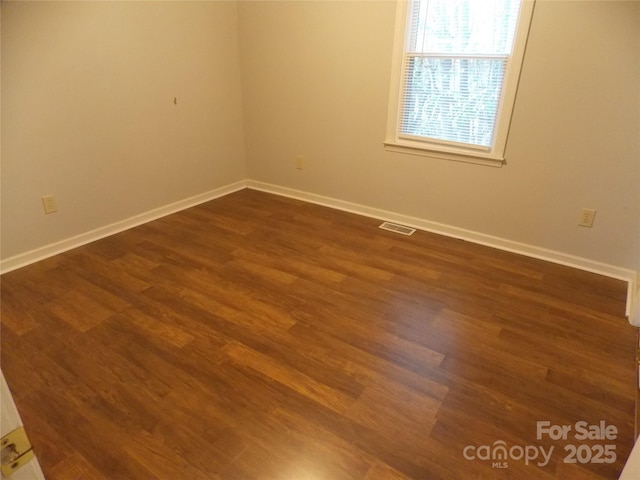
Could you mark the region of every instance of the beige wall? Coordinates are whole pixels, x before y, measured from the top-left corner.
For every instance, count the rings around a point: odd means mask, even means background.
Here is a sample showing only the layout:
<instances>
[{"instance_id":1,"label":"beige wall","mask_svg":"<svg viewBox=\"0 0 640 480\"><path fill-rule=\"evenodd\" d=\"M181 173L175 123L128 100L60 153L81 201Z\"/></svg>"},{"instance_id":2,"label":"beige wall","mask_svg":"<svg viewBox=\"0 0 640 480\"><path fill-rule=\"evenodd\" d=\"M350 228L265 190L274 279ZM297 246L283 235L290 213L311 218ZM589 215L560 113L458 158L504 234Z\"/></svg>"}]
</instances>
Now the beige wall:
<instances>
[{"instance_id":1,"label":"beige wall","mask_svg":"<svg viewBox=\"0 0 640 480\"><path fill-rule=\"evenodd\" d=\"M500 169L386 152L382 145L385 135L395 4L389 1L243 2L239 4L241 53L248 174L249 178L409 215L629 269L639 270L640 100L640 2L539 1L536 7L507 152L508 165ZM594 228L577 227L577 217L582 206L598 210ZM295 170L295 156L304 155L307 168Z\"/></svg>"},{"instance_id":2,"label":"beige wall","mask_svg":"<svg viewBox=\"0 0 640 480\"><path fill-rule=\"evenodd\" d=\"M2 2L2 259L98 228L245 178L236 3L229 2ZM56 195L59 212L44 216L40 197L46 194Z\"/></svg>"},{"instance_id":3,"label":"beige wall","mask_svg":"<svg viewBox=\"0 0 640 480\"><path fill-rule=\"evenodd\" d=\"M386 152L384 147L395 4L391 1L327 1L155 2L2 2L2 259L11 257L246 178L333 197L630 269L640 270L640 85L640 2L538 0L507 152L508 165L500 169ZM587 229L575 225L581 207L597 208L595 228ZM40 196L55 193L60 212L44 216ZM295 170L295 156L305 157L305 170Z\"/></svg>"}]
</instances>

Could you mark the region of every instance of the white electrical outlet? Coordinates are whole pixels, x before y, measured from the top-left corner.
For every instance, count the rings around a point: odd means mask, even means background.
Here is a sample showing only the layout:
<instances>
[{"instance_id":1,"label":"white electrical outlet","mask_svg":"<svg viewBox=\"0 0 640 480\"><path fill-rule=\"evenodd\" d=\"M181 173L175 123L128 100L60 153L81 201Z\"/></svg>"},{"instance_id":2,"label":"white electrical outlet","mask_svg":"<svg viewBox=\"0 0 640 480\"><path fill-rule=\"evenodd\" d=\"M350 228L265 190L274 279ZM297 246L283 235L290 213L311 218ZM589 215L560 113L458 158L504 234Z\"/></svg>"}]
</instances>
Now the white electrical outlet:
<instances>
[{"instance_id":1,"label":"white electrical outlet","mask_svg":"<svg viewBox=\"0 0 640 480\"><path fill-rule=\"evenodd\" d=\"M592 228L596 212L596 210L594 209L583 208L580 214L578 225L580 226Z\"/></svg>"},{"instance_id":2,"label":"white electrical outlet","mask_svg":"<svg viewBox=\"0 0 640 480\"><path fill-rule=\"evenodd\" d=\"M304 158L301 156L297 156L296 159L296 168L300 170L303 170L304 168Z\"/></svg>"},{"instance_id":3,"label":"white electrical outlet","mask_svg":"<svg viewBox=\"0 0 640 480\"><path fill-rule=\"evenodd\" d=\"M42 201L45 213L47 214L51 214L52 213L57 212L57 204L54 196L52 195L47 195L42 197Z\"/></svg>"}]
</instances>

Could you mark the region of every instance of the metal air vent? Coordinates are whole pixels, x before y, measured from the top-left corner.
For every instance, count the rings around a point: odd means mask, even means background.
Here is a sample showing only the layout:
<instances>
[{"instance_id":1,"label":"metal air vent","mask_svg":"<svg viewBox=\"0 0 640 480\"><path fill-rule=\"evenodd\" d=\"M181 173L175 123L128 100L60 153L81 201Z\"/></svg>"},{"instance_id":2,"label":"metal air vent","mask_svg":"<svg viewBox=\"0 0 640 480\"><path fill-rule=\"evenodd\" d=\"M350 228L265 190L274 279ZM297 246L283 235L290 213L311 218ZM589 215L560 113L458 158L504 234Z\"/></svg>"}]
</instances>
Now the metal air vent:
<instances>
[{"instance_id":1,"label":"metal air vent","mask_svg":"<svg viewBox=\"0 0 640 480\"><path fill-rule=\"evenodd\" d=\"M396 224L389 222L383 222L379 227L379 228L408 236L413 234L417 230L403 225Z\"/></svg>"}]
</instances>

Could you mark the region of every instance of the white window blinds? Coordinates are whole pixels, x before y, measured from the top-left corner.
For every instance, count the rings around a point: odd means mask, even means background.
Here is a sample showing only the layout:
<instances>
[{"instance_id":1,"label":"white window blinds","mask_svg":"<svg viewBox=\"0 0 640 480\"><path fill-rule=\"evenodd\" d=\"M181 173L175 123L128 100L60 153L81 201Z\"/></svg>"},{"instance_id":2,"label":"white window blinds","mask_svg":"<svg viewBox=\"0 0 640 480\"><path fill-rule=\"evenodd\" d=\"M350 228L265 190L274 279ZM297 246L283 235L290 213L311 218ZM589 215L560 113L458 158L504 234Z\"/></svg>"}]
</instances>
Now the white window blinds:
<instances>
[{"instance_id":1,"label":"white window blinds","mask_svg":"<svg viewBox=\"0 0 640 480\"><path fill-rule=\"evenodd\" d=\"M504 80L513 47L521 0L414 0L409 7L401 83L400 108L397 134L399 138L460 144L481 150L490 150L494 143L497 118L502 98Z\"/></svg>"}]
</instances>

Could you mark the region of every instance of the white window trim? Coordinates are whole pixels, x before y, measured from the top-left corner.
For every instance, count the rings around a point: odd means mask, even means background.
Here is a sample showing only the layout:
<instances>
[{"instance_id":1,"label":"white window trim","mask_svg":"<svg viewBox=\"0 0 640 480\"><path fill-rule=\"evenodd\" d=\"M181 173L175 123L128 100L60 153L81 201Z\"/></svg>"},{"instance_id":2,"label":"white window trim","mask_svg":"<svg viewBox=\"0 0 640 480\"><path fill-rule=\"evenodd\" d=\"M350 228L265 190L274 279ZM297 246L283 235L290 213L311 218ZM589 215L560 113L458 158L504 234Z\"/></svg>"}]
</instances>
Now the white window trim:
<instances>
[{"instance_id":1,"label":"white window trim","mask_svg":"<svg viewBox=\"0 0 640 480\"><path fill-rule=\"evenodd\" d=\"M419 155L434 158L500 167L505 163L505 153L509 130L533 12L535 0L523 0L520 10L512 54L506 70L502 96L498 109L496 121L494 146L490 148L457 144L453 142L432 141L420 138L412 139L406 135L399 135L400 109L404 55L408 18L407 11L410 0L396 0L396 18L389 100L386 140L384 144L386 151Z\"/></svg>"}]
</instances>

